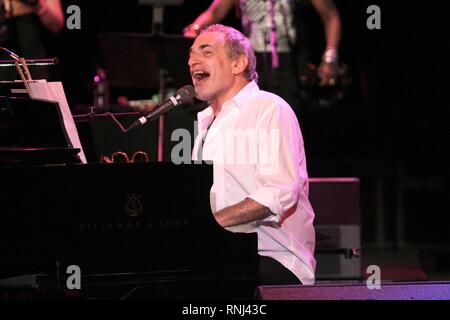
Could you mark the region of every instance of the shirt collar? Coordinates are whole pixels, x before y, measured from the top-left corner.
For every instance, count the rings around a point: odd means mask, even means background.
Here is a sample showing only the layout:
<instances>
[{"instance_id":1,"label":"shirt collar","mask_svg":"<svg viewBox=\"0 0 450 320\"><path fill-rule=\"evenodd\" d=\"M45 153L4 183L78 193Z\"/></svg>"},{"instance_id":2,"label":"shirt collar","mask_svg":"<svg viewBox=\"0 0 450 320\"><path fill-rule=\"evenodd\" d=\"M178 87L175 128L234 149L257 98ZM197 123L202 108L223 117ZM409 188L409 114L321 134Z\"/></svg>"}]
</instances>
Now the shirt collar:
<instances>
[{"instance_id":1,"label":"shirt collar","mask_svg":"<svg viewBox=\"0 0 450 320\"><path fill-rule=\"evenodd\" d=\"M243 106L259 91L259 87L255 81L251 81L235 95L232 99L225 101L221 108L239 107L238 108ZM199 123L203 123L206 119L206 124L214 117L212 106L208 106L207 108L202 111L198 113L197 118Z\"/></svg>"},{"instance_id":2,"label":"shirt collar","mask_svg":"<svg viewBox=\"0 0 450 320\"><path fill-rule=\"evenodd\" d=\"M234 102L237 107L241 107L245 105L259 90L259 88L256 82L255 81L251 81L234 96L234 97L230 100Z\"/></svg>"}]
</instances>

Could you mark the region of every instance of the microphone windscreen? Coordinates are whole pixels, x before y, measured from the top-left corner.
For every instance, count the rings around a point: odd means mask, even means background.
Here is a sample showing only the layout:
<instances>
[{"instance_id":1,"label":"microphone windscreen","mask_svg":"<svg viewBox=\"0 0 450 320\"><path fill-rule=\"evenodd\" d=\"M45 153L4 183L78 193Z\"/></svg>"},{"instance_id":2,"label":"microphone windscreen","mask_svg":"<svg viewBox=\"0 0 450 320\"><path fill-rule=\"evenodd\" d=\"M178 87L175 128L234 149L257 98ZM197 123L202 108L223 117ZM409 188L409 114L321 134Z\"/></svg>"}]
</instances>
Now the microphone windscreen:
<instances>
[{"instance_id":1,"label":"microphone windscreen","mask_svg":"<svg viewBox=\"0 0 450 320\"><path fill-rule=\"evenodd\" d=\"M177 94L180 96L180 103L182 103L183 104L192 102L195 96L195 90L192 85L186 85L178 90Z\"/></svg>"}]
</instances>

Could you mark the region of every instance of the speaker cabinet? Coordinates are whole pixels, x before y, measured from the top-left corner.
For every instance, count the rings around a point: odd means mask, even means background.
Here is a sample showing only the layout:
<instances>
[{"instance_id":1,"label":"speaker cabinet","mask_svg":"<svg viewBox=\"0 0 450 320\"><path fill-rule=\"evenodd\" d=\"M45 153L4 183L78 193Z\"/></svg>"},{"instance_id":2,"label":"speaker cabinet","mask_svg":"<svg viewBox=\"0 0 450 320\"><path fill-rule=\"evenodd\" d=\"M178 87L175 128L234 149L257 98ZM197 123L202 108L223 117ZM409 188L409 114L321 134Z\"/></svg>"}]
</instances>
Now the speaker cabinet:
<instances>
[{"instance_id":1,"label":"speaker cabinet","mask_svg":"<svg viewBox=\"0 0 450 320\"><path fill-rule=\"evenodd\" d=\"M311 178L309 195L310 201L315 213L316 247L315 257L317 261L316 272L316 280L354 279L356 280L361 279L361 240L360 207L359 179L355 178Z\"/></svg>"}]
</instances>

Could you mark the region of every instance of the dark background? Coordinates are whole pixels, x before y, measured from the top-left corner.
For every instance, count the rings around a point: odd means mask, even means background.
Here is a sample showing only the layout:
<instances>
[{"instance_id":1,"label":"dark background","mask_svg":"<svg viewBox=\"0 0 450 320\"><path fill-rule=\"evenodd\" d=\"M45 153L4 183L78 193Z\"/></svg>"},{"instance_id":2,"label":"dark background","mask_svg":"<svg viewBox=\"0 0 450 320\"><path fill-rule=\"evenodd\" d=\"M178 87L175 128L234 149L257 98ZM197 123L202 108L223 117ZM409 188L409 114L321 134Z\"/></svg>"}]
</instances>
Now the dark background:
<instances>
[{"instance_id":1,"label":"dark background","mask_svg":"<svg viewBox=\"0 0 450 320\"><path fill-rule=\"evenodd\" d=\"M308 169L310 177L359 177L361 181L362 234L365 245L381 248L422 247L446 250L450 248L450 213L448 207L448 137L448 92L449 88L448 73L448 12L443 7L445 1L364 1L336 0L343 24L343 35L340 51L341 59L349 65L352 82L341 101L328 108L321 109L304 107L299 114L308 157ZM71 107L76 113L78 106L92 103L91 81L97 67L102 66L101 56L98 44L98 35L104 32L134 32L147 33L152 31L152 8L138 6L136 1L86 1L66 0L63 5L78 4L81 9L82 30L63 30L52 43L52 54L61 58L61 64L53 70L53 78L62 81ZM209 5L210 0L186 0L183 6L166 8L163 29L167 34L181 34L181 30ZM322 23L312 9L305 13L313 60L316 64L324 47ZM381 30L367 30L367 6L375 4L381 7ZM224 23L239 28L239 20L231 13ZM174 61L187 60L187 52L174 52Z\"/></svg>"}]
</instances>

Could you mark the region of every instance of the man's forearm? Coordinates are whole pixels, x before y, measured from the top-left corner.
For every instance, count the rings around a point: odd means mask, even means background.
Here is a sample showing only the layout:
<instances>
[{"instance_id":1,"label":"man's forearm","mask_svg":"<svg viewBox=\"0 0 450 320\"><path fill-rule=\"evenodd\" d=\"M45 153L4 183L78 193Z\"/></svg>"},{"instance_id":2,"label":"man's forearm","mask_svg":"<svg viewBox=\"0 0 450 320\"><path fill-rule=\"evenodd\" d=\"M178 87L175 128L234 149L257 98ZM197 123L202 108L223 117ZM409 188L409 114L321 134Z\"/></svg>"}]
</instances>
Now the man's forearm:
<instances>
[{"instance_id":1,"label":"man's forearm","mask_svg":"<svg viewBox=\"0 0 450 320\"><path fill-rule=\"evenodd\" d=\"M214 214L216 221L223 227L229 227L263 219L269 217L272 213L268 208L249 198L248 198L234 205L225 208L221 210Z\"/></svg>"}]
</instances>

